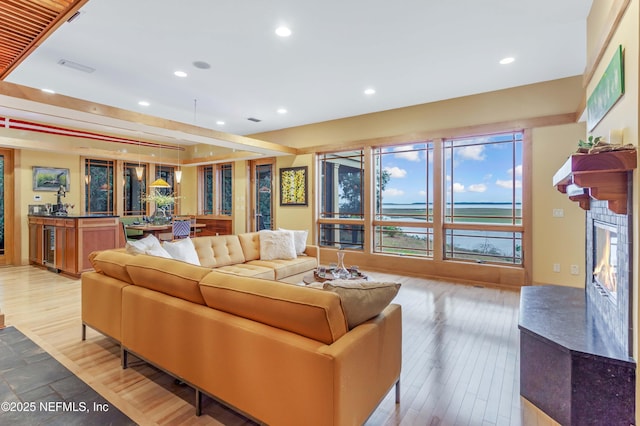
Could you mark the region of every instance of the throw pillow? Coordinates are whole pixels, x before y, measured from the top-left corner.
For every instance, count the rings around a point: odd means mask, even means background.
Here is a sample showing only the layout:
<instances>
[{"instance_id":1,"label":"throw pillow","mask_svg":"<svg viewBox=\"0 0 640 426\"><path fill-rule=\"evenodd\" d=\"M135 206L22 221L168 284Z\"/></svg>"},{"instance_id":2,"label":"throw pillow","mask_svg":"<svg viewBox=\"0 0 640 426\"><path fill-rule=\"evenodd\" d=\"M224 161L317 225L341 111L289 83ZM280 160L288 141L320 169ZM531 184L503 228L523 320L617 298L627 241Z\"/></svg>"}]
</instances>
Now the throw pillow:
<instances>
[{"instance_id":1,"label":"throw pillow","mask_svg":"<svg viewBox=\"0 0 640 426\"><path fill-rule=\"evenodd\" d=\"M279 230L292 232L294 237L294 243L297 256L298 255L303 255L306 248L307 237L308 235L308 230L288 230L281 228Z\"/></svg>"},{"instance_id":2,"label":"throw pillow","mask_svg":"<svg viewBox=\"0 0 640 426\"><path fill-rule=\"evenodd\" d=\"M288 259L296 259L296 254L293 233L289 231L280 231L262 230L259 232L260 238L260 259L263 260Z\"/></svg>"},{"instance_id":3,"label":"throw pillow","mask_svg":"<svg viewBox=\"0 0 640 426\"><path fill-rule=\"evenodd\" d=\"M342 303L343 310L347 319L349 330L364 322L378 315L393 299L399 291L401 284L389 282L369 282L365 280L335 280L324 283L323 289L335 292L339 295Z\"/></svg>"},{"instance_id":4,"label":"throw pillow","mask_svg":"<svg viewBox=\"0 0 640 426\"><path fill-rule=\"evenodd\" d=\"M190 238L184 238L173 242L167 241L162 243L162 247L170 254L173 259L179 260L200 266L201 265L194 244Z\"/></svg>"},{"instance_id":5,"label":"throw pillow","mask_svg":"<svg viewBox=\"0 0 640 426\"><path fill-rule=\"evenodd\" d=\"M139 240L133 241L127 241L126 246L126 252L133 254L145 254L168 258L172 258L169 254L161 245L159 240L155 236L151 234Z\"/></svg>"}]
</instances>

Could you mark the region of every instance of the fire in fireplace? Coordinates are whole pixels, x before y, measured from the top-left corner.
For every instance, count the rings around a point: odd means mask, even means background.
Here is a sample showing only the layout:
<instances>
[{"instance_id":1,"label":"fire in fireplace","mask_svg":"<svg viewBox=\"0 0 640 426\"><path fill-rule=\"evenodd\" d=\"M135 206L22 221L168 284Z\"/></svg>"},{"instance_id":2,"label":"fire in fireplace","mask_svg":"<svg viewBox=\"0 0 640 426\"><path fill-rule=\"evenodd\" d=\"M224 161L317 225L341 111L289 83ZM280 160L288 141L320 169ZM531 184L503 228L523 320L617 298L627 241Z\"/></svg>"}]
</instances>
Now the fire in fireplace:
<instances>
[{"instance_id":1,"label":"fire in fireplace","mask_svg":"<svg viewBox=\"0 0 640 426\"><path fill-rule=\"evenodd\" d=\"M594 221L594 242L593 246L594 250L594 264L593 275L596 285L599 287L615 301L617 297L617 240L618 240L616 227L598 221Z\"/></svg>"}]
</instances>

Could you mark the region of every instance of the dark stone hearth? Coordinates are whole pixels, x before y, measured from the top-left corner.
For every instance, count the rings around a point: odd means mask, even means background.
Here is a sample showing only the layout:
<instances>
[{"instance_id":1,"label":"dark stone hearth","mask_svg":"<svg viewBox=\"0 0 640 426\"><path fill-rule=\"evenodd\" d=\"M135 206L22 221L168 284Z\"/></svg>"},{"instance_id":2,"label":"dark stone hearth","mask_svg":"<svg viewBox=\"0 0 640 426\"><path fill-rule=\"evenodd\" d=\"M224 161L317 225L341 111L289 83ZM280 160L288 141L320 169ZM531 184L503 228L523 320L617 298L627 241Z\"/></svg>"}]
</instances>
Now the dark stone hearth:
<instances>
[{"instance_id":1,"label":"dark stone hearth","mask_svg":"<svg viewBox=\"0 0 640 426\"><path fill-rule=\"evenodd\" d=\"M561 424L566 425L629 425L635 423L635 361L612 342L611 335L602 333L587 312L585 292L581 289L557 286L522 287L519 325L521 337L520 394Z\"/></svg>"}]
</instances>

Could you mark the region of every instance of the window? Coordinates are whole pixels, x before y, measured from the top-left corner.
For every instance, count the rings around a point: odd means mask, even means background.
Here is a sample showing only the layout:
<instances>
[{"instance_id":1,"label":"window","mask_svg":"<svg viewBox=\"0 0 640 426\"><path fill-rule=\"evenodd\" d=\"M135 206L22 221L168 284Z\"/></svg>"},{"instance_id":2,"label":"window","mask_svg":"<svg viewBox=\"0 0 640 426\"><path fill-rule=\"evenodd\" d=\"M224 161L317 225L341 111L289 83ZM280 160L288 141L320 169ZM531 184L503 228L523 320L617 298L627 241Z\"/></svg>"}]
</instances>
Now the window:
<instances>
[{"instance_id":1,"label":"window","mask_svg":"<svg viewBox=\"0 0 640 426\"><path fill-rule=\"evenodd\" d=\"M421 143L409 145L373 148L373 159L375 174L374 209L375 213L373 225L374 235L373 252L433 257L433 143Z\"/></svg>"},{"instance_id":2,"label":"window","mask_svg":"<svg viewBox=\"0 0 640 426\"><path fill-rule=\"evenodd\" d=\"M146 215L146 203L143 199L146 194L146 165L140 164L140 166L136 163L125 163L124 166L124 208L123 215L144 216ZM143 169L142 179L138 180L136 173L136 167L142 167Z\"/></svg>"},{"instance_id":3,"label":"window","mask_svg":"<svg viewBox=\"0 0 640 426\"><path fill-rule=\"evenodd\" d=\"M175 193L176 196L178 196L178 187L175 181L175 167L171 166L166 166L160 165L155 167L155 176L154 180L161 178L165 180L170 186L166 188L153 188L159 193L165 195L170 195ZM167 216L173 216L176 211L176 204L170 204L165 212Z\"/></svg>"},{"instance_id":4,"label":"window","mask_svg":"<svg viewBox=\"0 0 640 426\"><path fill-rule=\"evenodd\" d=\"M445 164L445 207L444 211L445 229L445 257L450 258L518 264L522 263L521 249L522 245L522 196L523 132L518 132L446 140L443 141Z\"/></svg>"},{"instance_id":5,"label":"window","mask_svg":"<svg viewBox=\"0 0 640 426\"><path fill-rule=\"evenodd\" d=\"M113 183L114 177L114 161L108 160L85 159L85 212L88 214L115 214L114 205Z\"/></svg>"},{"instance_id":6,"label":"window","mask_svg":"<svg viewBox=\"0 0 640 426\"><path fill-rule=\"evenodd\" d=\"M204 214L215 215L222 215L231 216L233 211L233 168L231 163L220 164L205 166L201 168L202 179L203 183L203 198L202 202Z\"/></svg>"},{"instance_id":7,"label":"window","mask_svg":"<svg viewBox=\"0 0 640 426\"><path fill-rule=\"evenodd\" d=\"M365 236L372 235L370 252L446 260L450 259L501 264L522 265L523 259L522 251L524 230L522 212L522 199L523 131L518 131L451 139L438 139L394 146L372 147L370 152L358 151L318 154L320 216L318 220L320 246L365 250ZM371 196L366 205L362 189L365 183L371 187ZM365 179L365 165L370 162L373 170L370 179Z\"/></svg>"},{"instance_id":8,"label":"window","mask_svg":"<svg viewBox=\"0 0 640 426\"><path fill-rule=\"evenodd\" d=\"M364 236L364 195L363 191L364 183L364 154L363 150L323 154L318 156L318 165L320 172L320 202L319 245L324 246L332 246L359 250L363 250Z\"/></svg>"}]
</instances>

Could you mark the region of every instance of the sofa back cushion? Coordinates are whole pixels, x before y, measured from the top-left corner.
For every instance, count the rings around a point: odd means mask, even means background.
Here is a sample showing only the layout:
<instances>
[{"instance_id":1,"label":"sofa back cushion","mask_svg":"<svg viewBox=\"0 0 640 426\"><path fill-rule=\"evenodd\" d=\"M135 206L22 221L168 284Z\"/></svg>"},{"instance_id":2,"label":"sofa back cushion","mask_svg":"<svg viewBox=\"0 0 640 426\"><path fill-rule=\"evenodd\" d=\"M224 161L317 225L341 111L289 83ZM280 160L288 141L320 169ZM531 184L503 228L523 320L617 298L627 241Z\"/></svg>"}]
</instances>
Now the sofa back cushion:
<instances>
[{"instance_id":1,"label":"sofa back cushion","mask_svg":"<svg viewBox=\"0 0 640 426\"><path fill-rule=\"evenodd\" d=\"M218 236L212 236L191 238L199 258L201 266L212 268L235 264L244 263L245 259L239 239L237 235L222 235Z\"/></svg>"},{"instance_id":2,"label":"sofa back cushion","mask_svg":"<svg viewBox=\"0 0 640 426\"><path fill-rule=\"evenodd\" d=\"M135 257L135 256L126 252L125 249L115 249L113 250L96 251L89 254L89 260L96 272L99 272L124 282L131 284L132 280L126 268L127 263Z\"/></svg>"},{"instance_id":3,"label":"sofa back cushion","mask_svg":"<svg viewBox=\"0 0 640 426\"><path fill-rule=\"evenodd\" d=\"M134 285L143 287L160 292L192 302L200 304L205 304L198 284L200 280L210 272L209 268L202 267L177 260L147 255L135 255L127 265L127 270Z\"/></svg>"},{"instance_id":4,"label":"sofa back cushion","mask_svg":"<svg viewBox=\"0 0 640 426\"><path fill-rule=\"evenodd\" d=\"M260 259L260 241L259 232L251 232L247 233L237 234L244 253L245 259L247 261L257 260Z\"/></svg>"},{"instance_id":5,"label":"sofa back cushion","mask_svg":"<svg viewBox=\"0 0 640 426\"><path fill-rule=\"evenodd\" d=\"M200 281L201 291L207 305L212 308L246 318L298 334L330 345L347 332L347 323L341 305L340 297L336 293L273 281L231 275L212 271Z\"/></svg>"}]
</instances>

